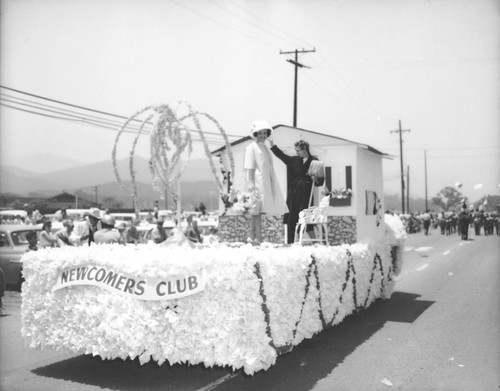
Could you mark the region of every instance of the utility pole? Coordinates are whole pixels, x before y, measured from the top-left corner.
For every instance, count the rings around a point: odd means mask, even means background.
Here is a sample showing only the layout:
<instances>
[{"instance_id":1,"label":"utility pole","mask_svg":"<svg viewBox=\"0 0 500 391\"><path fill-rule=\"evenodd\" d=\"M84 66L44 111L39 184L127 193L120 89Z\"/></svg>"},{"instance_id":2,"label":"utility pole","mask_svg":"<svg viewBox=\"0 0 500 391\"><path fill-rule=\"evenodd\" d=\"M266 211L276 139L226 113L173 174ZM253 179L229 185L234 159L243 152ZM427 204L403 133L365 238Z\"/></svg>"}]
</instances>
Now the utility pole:
<instances>
[{"instance_id":1,"label":"utility pole","mask_svg":"<svg viewBox=\"0 0 500 391\"><path fill-rule=\"evenodd\" d=\"M294 98L293 121L293 126L296 127L297 125L297 100L298 78L298 68L310 68L298 62L298 54L306 53L315 52L315 47L311 50L306 50L304 49L300 50L296 49L293 51L284 52L280 50L280 54L295 54L295 60L287 59L286 61L294 65L295 69L294 76Z\"/></svg>"},{"instance_id":2,"label":"utility pole","mask_svg":"<svg viewBox=\"0 0 500 391\"><path fill-rule=\"evenodd\" d=\"M400 153L400 158L401 180L401 186L402 208L402 212L404 215L405 211L405 191L404 176L403 161L402 136L402 132L408 132L412 131L409 129L403 130L401 127L401 120L399 120L399 129L394 131L391 131L391 133L399 133Z\"/></svg>"},{"instance_id":3,"label":"utility pole","mask_svg":"<svg viewBox=\"0 0 500 391\"><path fill-rule=\"evenodd\" d=\"M424 158L425 176L425 211L429 210L428 209L428 201L427 184L427 165L426 150L424 150Z\"/></svg>"},{"instance_id":4,"label":"utility pole","mask_svg":"<svg viewBox=\"0 0 500 391\"><path fill-rule=\"evenodd\" d=\"M98 202L98 186L94 186L95 196L95 203L97 206Z\"/></svg>"},{"instance_id":5,"label":"utility pole","mask_svg":"<svg viewBox=\"0 0 500 391\"><path fill-rule=\"evenodd\" d=\"M407 210L410 214L411 209L410 206L410 199L409 195L410 191L410 167L411 166L407 165L407 189L406 194L407 206Z\"/></svg>"}]
</instances>

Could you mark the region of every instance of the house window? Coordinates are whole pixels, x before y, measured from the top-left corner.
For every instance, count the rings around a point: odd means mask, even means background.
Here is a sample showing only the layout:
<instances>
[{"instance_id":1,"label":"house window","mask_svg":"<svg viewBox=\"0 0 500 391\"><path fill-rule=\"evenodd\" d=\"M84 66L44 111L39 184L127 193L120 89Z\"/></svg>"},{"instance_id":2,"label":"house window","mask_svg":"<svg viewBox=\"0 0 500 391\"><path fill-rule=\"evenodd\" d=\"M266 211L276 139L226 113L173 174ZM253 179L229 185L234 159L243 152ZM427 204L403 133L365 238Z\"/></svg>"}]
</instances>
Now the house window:
<instances>
[{"instance_id":1,"label":"house window","mask_svg":"<svg viewBox=\"0 0 500 391\"><path fill-rule=\"evenodd\" d=\"M325 167L325 185L328 190L352 189L352 166L345 166L343 170L342 167ZM346 198L330 198L330 206L351 206L351 196Z\"/></svg>"}]
</instances>

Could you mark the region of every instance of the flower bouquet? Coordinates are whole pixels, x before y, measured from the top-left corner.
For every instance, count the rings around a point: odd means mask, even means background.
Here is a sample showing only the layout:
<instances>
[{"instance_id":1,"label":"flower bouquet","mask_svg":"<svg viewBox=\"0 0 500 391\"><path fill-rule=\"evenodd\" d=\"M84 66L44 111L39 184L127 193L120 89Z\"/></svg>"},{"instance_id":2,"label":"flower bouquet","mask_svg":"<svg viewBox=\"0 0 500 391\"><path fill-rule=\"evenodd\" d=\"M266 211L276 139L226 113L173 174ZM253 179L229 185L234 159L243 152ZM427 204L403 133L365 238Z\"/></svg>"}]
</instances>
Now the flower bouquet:
<instances>
[{"instance_id":1,"label":"flower bouquet","mask_svg":"<svg viewBox=\"0 0 500 391\"><path fill-rule=\"evenodd\" d=\"M230 193L222 195L222 198L225 205L226 211L231 212L234 214L245 214L250 213L258 208L259 204L262 200L260 193L256 190L248 191L244 191L231 189Z\"/></svg>"},{"instance_id":2,"label":"flower bouquet","mask_svg":"<svg viewBox=\"0 0 500 391\"><path fill-rule=\"evenodd\" d=\"M330 198L343 199L347 199L351 197L352 195L352 190L349 188L340 188L338 189L332 189L330 192L327 188L325 194L326 195L330 197Z\"/></svg>"}]
</instances>

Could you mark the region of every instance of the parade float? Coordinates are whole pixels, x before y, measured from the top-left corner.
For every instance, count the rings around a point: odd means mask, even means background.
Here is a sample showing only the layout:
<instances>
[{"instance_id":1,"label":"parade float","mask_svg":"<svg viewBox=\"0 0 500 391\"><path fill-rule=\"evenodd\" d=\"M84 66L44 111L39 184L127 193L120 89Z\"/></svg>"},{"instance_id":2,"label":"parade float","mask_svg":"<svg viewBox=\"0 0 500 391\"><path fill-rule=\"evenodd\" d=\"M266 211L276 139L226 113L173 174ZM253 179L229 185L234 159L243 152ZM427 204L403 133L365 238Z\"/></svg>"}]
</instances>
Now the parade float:
<instances>
[{"instance_id":1,"label":"parade float","mask_svg":"<svg viewBox=\"0 0 500 391\"><path fill-rule=\"evenodd\" d=\"M290 351L303 340L339 323L348 315L368 307L379 298L389 298L394 288L394 277L401 269L405 229L397 217L381 214L373 217L380 235L374 240L342 244L284 245L278 242L265 242L258 246L224 240L210 246L191 245L179 231L163 245L99 245L45 249L25 254L23 258L25 281L22 288L22 333L31 348L64 350L111 359L138 359L141 364L154 360L160 365L165 362L224 366L240 369L250 375L273 365L279 355ZM119 138L131 123L140 120L130 157L130 173L133 180L135 147L147 124L153 124L150 133L150 165L154 186L168 188L174 196L178 221L180 221L181 201L180 178L191 148L192 134L196 134L203 144L225 207L220 213L245 221L245 199L235 187L229 188L217 171L213 153L209 152L202 120L207 120L220 131L226 147L224 172L237 176L229 142L221 126L209 115L197 112L187 105L187 113L182 115L166 106L152 106L138 112L127 121L118 133L113 154L114 161ZM134 185L132 197L137 206L137 193ZM335 194L326 194L328 202ZM301 216L305 219L314 212Z\"/></svg>"}]
</instances>

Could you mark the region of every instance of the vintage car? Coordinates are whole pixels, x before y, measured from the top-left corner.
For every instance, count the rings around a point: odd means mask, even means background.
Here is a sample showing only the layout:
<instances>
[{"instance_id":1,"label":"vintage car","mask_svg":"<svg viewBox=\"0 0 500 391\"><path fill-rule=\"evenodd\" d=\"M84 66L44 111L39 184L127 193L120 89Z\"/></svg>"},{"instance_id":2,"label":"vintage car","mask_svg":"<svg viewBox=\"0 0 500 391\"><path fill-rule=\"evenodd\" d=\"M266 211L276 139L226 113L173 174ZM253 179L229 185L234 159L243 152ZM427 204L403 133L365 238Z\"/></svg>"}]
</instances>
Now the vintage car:
<instances>
[{"instance_id":1,"label":"vintage car","mask_svg":"<svg viewBox=\"0 0 500 391\"><path fill-rule=\"evenodd\" d=\"M28 213L24 210L12 210L8 209L10 210L0 210L0 217L1 221L6 222L10 223L9 224L13 223L17 220L16 224L17 223L22 223L26 217Z\"/></svg>"},{"instance_id":2,"label":"vintage car","mask_svg":"<svg viewBox=\"0 0 500 391\"><path fill-rule=\"evenodd\" d=\"M39 232L41 230L41 226L25 225L0 225L0 268L3 272L7 286L11 286L15 289L20 290L22 279L22 264L20 260L21 256L28 250L28 243L26 239L26 234L31 231Z\"/></svg>"}]
</instances>

